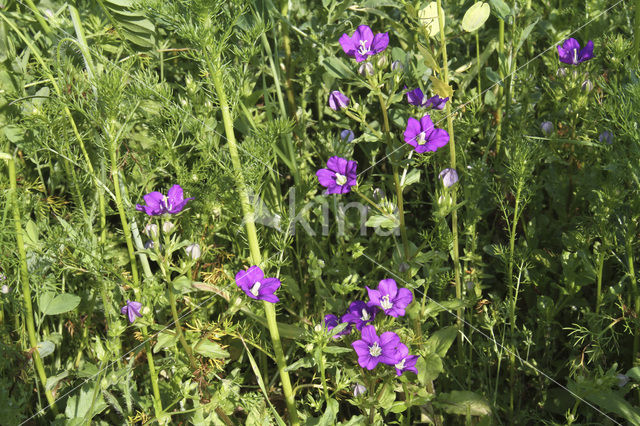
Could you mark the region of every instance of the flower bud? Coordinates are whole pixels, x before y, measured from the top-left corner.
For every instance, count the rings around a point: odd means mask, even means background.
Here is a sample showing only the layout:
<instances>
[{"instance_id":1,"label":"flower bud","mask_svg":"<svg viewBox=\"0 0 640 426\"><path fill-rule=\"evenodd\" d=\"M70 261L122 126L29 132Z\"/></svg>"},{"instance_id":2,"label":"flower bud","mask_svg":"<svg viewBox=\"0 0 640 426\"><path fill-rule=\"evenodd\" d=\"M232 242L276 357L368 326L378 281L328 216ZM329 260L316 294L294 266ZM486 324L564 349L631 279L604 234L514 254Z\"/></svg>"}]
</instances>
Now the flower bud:
<instances>
[{"instance_id":1,"label":"flower bud","mask_svg":"<svg viewBox=\"0 0 640 426\"><path fill-rule=\"evenodd\" d=\"M3 294L8 294L10 290L8 285L5 284L4 286L3 284L0 290L2 293Z\"/></svg>"},{"instance_id":2,"label":"flower bud","mask_svg":"<svg viewBox=\"0 0 640 426\"><path fill-rule=\"evenodd\" d=\"M349 129L345 129L340 133L340 137L342 141L345 141L349 143L353 141L354 137L354 135L353 131Z\"/></svg>"},{"instance_id":3,"label":"flower bud","mask_svg":"<svg viewBox=\"0 0 640 426\"><path fill-rule=\"evenodd\" d=\"M456 170L451 168L446 168L440 172L439 177L443 182L444 186L448 188L454 185L458 180L458 175Z\"/></svg>"},{"instance_id":4,"label":"flower bud","mask_svg":"<svg viewBox=\"0 0 640 426\"><path fill-rule=\"evenodd\" d=\"M377 64L378 68L382 68L386 66L388 62L387 59L386 55L380 55L378 59Z\"/></svg>"},{"instance_id":5,"label":"flower bud","mask_svg":"<svg viewBox=\"0 0 640 426\"><path fill-rule=\"evenodd\" d=\"M567 69L563 67L562 67L558 69L556 75L560 77L564 77L566 75L567 71Z\"/></svg>"},{"instance_id":6,"label":"flower bud","mask_svg":"<svg viewBox=\"0 0 640 426\"><path fill-rule=\"evenodd\" d=\"M329 97L329 104L330 108L337 112L340 109L345 108L350 102L349 98L341 92L336 90L337 91L332 91Z\"/></svg>"},{"instance_id":7,"label":"flower bud","mask_svg":"<svg viewBox=\"0 0 640 426\"><path fill-rule=\"evenodd\" d=\"M365 76L369 75L370 76L374 74L373 65L369 62L364 62L364 63L360 65L358 71L360 75Z\"/></svg>"},{"instance_id":8,"label":"flower bud","mask_svg":"<svg viewBox=\"0 0 640 426\"><path fill-rule=\"evenodd\" d=\"M401 61L395 60L397 61L393 61L391 65L391 70L400 72L404 70L404 66Z\"/></svg>"},{"instance_id":9,"label":"flower bud","mask_svg":"<svg viewBox=\"0 0 640 426\"><path fill-rule=\"evenodd\" d=\"M186 253L194 260L196 260L200 258L201 254L201 250L199 244L195 243L185 247L185 249Z\"/></svg>"},{"instance_id":10,"label":"flower bud","mask_svg":"<svg viewBox=\"0 0 640 426\"><path fill-rule=\"evenodd\" d=\"M552 122L550 121L543 121L540 126L543 133L548 136L552 134L554 130L554 126Z\"/></svg>"},{"instance_id":11,"label":"flower bud","mask_svg":"<svg viewBox=\"0 0 640 426\"><path fill-rule=\"evenodd\" d=\"M365 394L367 391L366 387L363 385L358 383L354 385L353 392L354 397Z\"/></svg>"},{"instance_id":12,"label":"flower bud","mask_svg":"<svg viewBox=\"0 0 640 426\"><path fill-rule=\"evenodd\" d=\"M623 374L618 374L617 376L618 382L618 386L620 387L624 387L629 381L630 380L628 376Z\"/></svg>"},{"instance_id":13,"label":"flower bud","mask_svg":"<svg viewBox=\"0 0 640 426\"><path fill-rule=\"evenodd\" d=\"M593 91L594 86L593 82L590 80L588 79L584 81L581 86L582 90L585 91L590 92L592 89Z\"/></svg>"},{"instance_id":14,"label":"flower bud","mask_svg":"<svg viewBox=\"0 0 640 426\"><path fill-rule=\"evenodd\" d=\"M175 226L172 222L168 221L166 222L164 222L162 226L163 232L167 233L168 234L172 232L175 227Z\"/></svg>"},{"instance_id":15,"label":"flower bud","mask_svg":"<svg viewBox=\"0 0 640 426\"><path fill-rule=\"evenodd\" d=\"M147 224L144 229L144 234L151 238L156 238L158 235L158 228L157 224Z\"/></svg>"}]
</instances>

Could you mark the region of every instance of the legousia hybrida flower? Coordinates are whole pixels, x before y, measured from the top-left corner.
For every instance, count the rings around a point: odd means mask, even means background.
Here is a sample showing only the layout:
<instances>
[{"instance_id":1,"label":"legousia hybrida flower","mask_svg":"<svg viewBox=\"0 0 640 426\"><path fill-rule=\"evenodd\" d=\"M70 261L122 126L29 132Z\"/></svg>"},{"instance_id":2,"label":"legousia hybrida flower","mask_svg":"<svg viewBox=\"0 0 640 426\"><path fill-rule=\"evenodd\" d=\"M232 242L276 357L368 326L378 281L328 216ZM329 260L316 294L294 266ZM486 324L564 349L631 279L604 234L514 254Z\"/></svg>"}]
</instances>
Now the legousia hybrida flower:
<instances>
[{"instance_id":1,"label":"legousia hybrida flower","mask_svg":"<svg viewBox=\"0 0 640 426\"><path fill-rule=\"evenodd\" d=\"M344 322L348 322L355 325L358 330L362 330L366 325L374 320L376 314L376 310L374 304L369 304L358 300L351 303L346 313L342 316L341 321Z\"/></svg>"},{"instance_id":2,"label":"legousia hybrida flower","mask_svg":"<svg viewBox=\"0 0 640 426\"><path fill-rule=\"evenodd\" d=\"M336 315L332 314L327 314L324 318L324 322L326 327L328 331L331 331L341 323ZM344 335L347 335L351 333L352 327L350 323L349 325L344 328L344 329L333 336L334 340Z\"/></svg>"},{"instance_id":3,"label":"legousia hybrida flower","mask_svg":"<svg viewBox=\"0 0 640 426\"><path fill-rule=\"evenodd\" d=\"M337 156L332 156L327 162L327 168L320 169L316 173L319 183L323 186L327 188L325 194L341 194L350 192L350 188L356 184L357 180L357 172L356 174L357 165L357 161L349 161Z\"/></svg>"},{"instance_id":4,"label":"legousia hybrida flower","mask_svg":"<svg viewBox=\"0 0 640 426\"><path fill-rule=\"evenodd\" d=\"M435 152L438 148L445 146L448 142L450 137L447 131L443 129L436 129L429 115L426 115L419 120L412 117L408 119L407 127L404 133L404 138L405 142L413 146L417 153L423 153L429 151Z\"/></svg>"},{"instance_id":5,"label":"legousia hybrida flower","mask_svg":"<svg viewBox=\"0 0 640 426\"><path fill-rule=\"evenodd\" d=\"M332 91L329 97L329 101L328 101L330 108L337 112L340 109L345 108L350 102L349 98L345 95L339 91Z\"/></svg>"},{"instance_id":6,"label":"legousia hybrida flower","mask_svg":"<svg viewBox=\"0 0 640 426\"><path fill-rule=\"evenodd\" d=\"M127 316L131 324L135 321L136 317L142 317L140 310L143 305L139 302L127 300L126 305L121 308L121 313Z\"/></svg>"},{"instance_id":7,"label":"legousia hybrida flower","mask_svg":"<svg viewBox=\"0 0 640 426\"><path fill-rule=\"evenodd\" d=\"M247 270L242 270L237 273L235 277L236 284L251 298L257 300L263 300L274 304L280 300L274 293L281 285L280 279L274 278L265 278L263 272L259 267L254 265Z\"/></svg>"},{"instance_id":8,"label":"legousia hybrida flower","mask_svg":"<svg viewBox=\"0 0 640 426\"><path fill-rule=\"evenodd\" d=\"M361 367L370 370L374 369L380 362L390 365L394 365L401 361L398 355L398 348L402 344L398 335L393 332L385 332L378 336L374 326L368 325L362 329L361 334L362 339L351 343L358 356L358 362Z\"/></svg>"},{"instance_id":9,"label":"legousia hybrida flower","mask_svg":"<svg viewBox=\"0 0 640 426\"><path fill-rule=\"evenodd\" d=\"M559 44L557 47L560 61L567 64L576 65L581 63L594 57L593 53L594 45L590 39L582 50L578 41L574 38L570 38L565 40L561 47Z\"/></svg>"},{"instance_id":10,"label":"legousia hybrida flower","mask_svg":"<svg viewBox=\"0 0 640 426\"><path fill-rule=\"evenodd\" d=\"M349 56L355 58L357 62L361 62L367 59L368 57L384 51L387 47L389 43L389 38L388 33L381 33L374 35L370 27L366 25L360 25L356 30L352 36L344 34L340 37L339 42L344 52Z\"/></svg>"},{"instance_id":11,"label":"legousia hybrida flower","mask_svg":"<svg viewBox=\"0 0 640 426\"><path fill-rule=\"evenodd\" d=\"M173 185L169 190L166 196L157 191L146 194L143 198L147 205L136 204L136 210L143 211L149 216L153 216L165 214L174 214L179 213L192 198L184 199L183 190L179 185Z\"/></svg>"},{"instance_id":12,"label":"legousia hybrida flower","mask_svg":"<svg viewBox=\"0 0 640 426\"><path fill-rule=\"evenodd\" d=\"M408 103L415 106L424 107L429 107L433 109L442 110L450 97L440 98L437 94L430 98L425 99L423 92L420 88L416 88L406 93Z\"/></svg>"},{"instance_id":13,"label":"legousia hybrida flower","mask_svg":"<svg viewBox=\"0 0 640 426\"><path fill-rule=\"evenodd\" d=\"M444 186L448 188L454 185L458 180L459 179L458 174L456 170L452 168L445 168L440 172L438 176L443 182Z\"/></svg>"},{"instance_id":14,"label":"legousia hybrida flower","mask_svg":"<svg viewBox=\"0 0 640 426\"><path fill-rule=\"evenodd\" d=\"M398 347L398 353L397 353L399 361L395 364L396 372L397 376L401 376L405 371L411 371L418 375L418 371L416 365L418 359L418 355L409 355L408 347L405 344L401 343Z\"/></svg>"},{"instance_id":15,"label":"legousia hybrida flower","mask_svg":"<svg viewBox=\"0 0 640 426\"><path fill-rule=\"evenodd\" d=\"M370 304L378 306L383 310L385 314L394 317L405 316L405 308L413 301L413 295L411 291L405 288L398 289L396 282L392 279L385 279L380 281L377 290L370 289L369 287L366 287L370 300Z\"/></svg>"}]
</instances>

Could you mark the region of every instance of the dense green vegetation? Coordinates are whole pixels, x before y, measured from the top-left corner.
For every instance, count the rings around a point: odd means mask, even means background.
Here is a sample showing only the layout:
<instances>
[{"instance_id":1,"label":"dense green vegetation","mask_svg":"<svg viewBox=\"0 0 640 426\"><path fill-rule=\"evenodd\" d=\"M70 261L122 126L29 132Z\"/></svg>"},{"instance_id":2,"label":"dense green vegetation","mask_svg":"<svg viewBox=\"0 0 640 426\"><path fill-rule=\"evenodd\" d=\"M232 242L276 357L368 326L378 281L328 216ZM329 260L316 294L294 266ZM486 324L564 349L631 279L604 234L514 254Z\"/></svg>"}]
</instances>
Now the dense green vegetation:
<instances>
[{"instance_id":1,"label":"dense green vegetation","mask_svg":"<svg viewBox=\"0 0 640 426\"><path fill-rule=\"evenodd\" d=\"M640 260L640 69L638 65L640 10L624 0L363 1L139 0L58 1L10 0L0 7L0 368L0 424L303 424L307 425L412 424L640 424Z\"/></svg>"}]
</instances>

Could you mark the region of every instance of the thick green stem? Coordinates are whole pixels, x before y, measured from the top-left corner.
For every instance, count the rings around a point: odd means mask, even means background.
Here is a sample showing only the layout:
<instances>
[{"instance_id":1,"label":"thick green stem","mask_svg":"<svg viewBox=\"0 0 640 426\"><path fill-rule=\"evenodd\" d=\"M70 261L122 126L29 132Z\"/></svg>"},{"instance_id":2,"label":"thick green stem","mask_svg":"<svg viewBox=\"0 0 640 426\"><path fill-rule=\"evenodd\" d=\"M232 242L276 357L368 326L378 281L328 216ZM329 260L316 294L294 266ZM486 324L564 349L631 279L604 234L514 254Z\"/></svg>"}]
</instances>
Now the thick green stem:
<instances>
[{"instance_id":1,"label":"thick green stem","mask_svg":"<svg viewBox=\"0 0 640 426\"><path fill-rule=\"evenodd\" d=\"M151 344L148 337L148 331L146 326L142 326L142 335L145 341L145 349L148 365L152 387L152 390L154 398L154 409L156 417L160 419L162 412L162 405L160 393L158 383L158 376L156 371L155 366Z\"/></svg>"},{"instance_id":2,"label":"thick green stem","mask_svg":"<svg viewBox=\"0 0 640 426\"><path fill-rule=\"evenodd\" d=\"M638 291L637 282L634 266L634 259L632 243L635 232L627 232L626 243L626 251L632 292L634 299L634 308L636 313L640 311L640 295ZM638 359L638 352L640 348L640 332L636 329L634 332L633 346L632 363L635 367L639 364Z\"/></svg>"},{"instance_id":3,"label":"thick green stem","mask_svg":"<svg viewBox=\"0 0 640 426\"><path fill-rule=\"evenodd\" d=\"M456 299L462 299L461 273L460 269L458 231L458 226L457 209L452 210L452 227L453 251L452 255L454 266L455 283ZM444 31L444 13L442 7L442 0L437 0L437 5L443 64L442 70L445 84L449 83L448 61L445 32ZM454 170L456 167L456 155L453 122L453 115L451 106L452 100L446 103L447 124L449 136L450 166ZM463 316L463 312L462 308L457 308L457 325L461 332L463 325L462 320ZM460 350L460 354L464 357L462 348L462 333L459 333L458 345ZM456 205L457 191L451 191L452 205Z\"/></svg>"},{"instance_id":4,"label":"thick green stem","mask_svg":"<svg viewBox=\"0 0 640 426\"><path fill-rule=\"evenodd\" d=\"M502 62L504 53L504 20L499 19L499 37L498 54L499 62L498 68L500 79L498 102L496 113L497 130L496 133L496 154L500 153L500 148L502 137L502 105L504 94L503 79L504 81L503 64Z\"/></svg>"},{"instance_id":5,"label":"thick green stem","mask_svg":"<svg viewBox=\"0 0 640 426\"><path fill-rule=\"evenodd\" d=\"M43 388L45 389L45 395L48 402L53 411L57 414L58 412L52 392L46 388L47 378L42 361L37 348L38 344L38 340L35 329L33 311L31 300L30 283L23 237L23 232L17 194L17 185L15 163L13 157L8 154L0 153L0 157L8 162L10 189L9 197L13 210L16 241L20 263L20 274L24 303L24 313L27 331L29 339L29 344L32 349L34 365Z\"/></svg>"},{"instance_id":6,"label":"thick green stem","mask_svg":"<svg viewBox=\"0 0 640 426\"><path fill-rule=\"evenodd\" d=\"M395 189L396 193L401 235L405 262L409 263L409 246L405 222L403 196L402 187L400 183L398 168L394 161L392 159L392 165ZM389 149L393 152L391 133L387 110L387 106L382 93L379 89L377 84L372 86L376 88L383 118L383 130Z\"/></svg>"},{"instance_id":7,"label":"thick green stem","mask_svg":"<svg viewBox=\"0 0 640 426\"><path fill-rule=\"evenodd\" d=\"M122 228L126 243L131 267L132 281L135 288L139 288L140 284L138 273L137 263L135 257L135 253L132 238L128 222L124 208L120 187L119 174L119 169L117 159L117 140L111 136L111 132L108 132L107 136L110 140L110 149L111 173L114 185L114 192L116 204L120 219Z\"/></svg>"},{"instance_id":8,"label":"thick green stem","mask_svg":"<svg viewBox=\"0 0 640 426\"><path fill-rule=\"evenodd\" d=\"M232 163L235 173L236 187L240 197L251 257L252 263L259 266L262 260L258 239L253 208L250 203L239 155L233 127L233 123L222 78L223 69L219 57L208 61L210 76L216 91L224 125L226 137ZM299 425L297 409L288 372L277 325L275 308L273 304L265 301L263 303L268 327L271 337L286 403L288 409L290 423L295 426Z\"/></svg>"}]
</instances>

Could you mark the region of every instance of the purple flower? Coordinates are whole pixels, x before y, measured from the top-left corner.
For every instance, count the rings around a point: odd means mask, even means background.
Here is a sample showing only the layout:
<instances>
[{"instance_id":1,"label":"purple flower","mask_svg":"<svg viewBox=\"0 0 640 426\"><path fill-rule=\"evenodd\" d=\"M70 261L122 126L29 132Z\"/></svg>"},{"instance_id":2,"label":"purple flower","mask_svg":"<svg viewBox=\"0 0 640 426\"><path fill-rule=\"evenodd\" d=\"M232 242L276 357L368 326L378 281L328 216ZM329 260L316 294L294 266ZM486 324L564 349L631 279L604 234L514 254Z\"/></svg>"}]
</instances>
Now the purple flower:
<instances>
[{"instance_id":1,"label":"purple flower","mask_svg":"<svg viewBox=\"0 0 640 426\"><path fill-rule=\"evenodd\" d=\"M358 362L361 367L370 370L376 367L379 362L390 365L394 365L400 361L398 354L398 347L402 344L397 334L393 332L385 332L378 336L374 326L368 325L363 328L361 333L362 339L351 343L358 356Z\"/></svg>"},{"instance_id":2,"label":"purple flower","mask_svg":"<svg viewBox=\"0 0 640 426\"><path fill-rule=\"evenodd\" d=\"M338 319L336 315L332 314L327 314L324 318L325 327L326 325L328 331L332 330L341 323ZM344 329L333 336L334 338L338 338L341 336L350 334L351 330L351 324L344 328Z\"/></svg>"},{"instance_id":3,"label":"purple flower","mask_svg":"<svg viewBox=\"0 0 640 426\"><path fill-rule=\"evenodd\" d=\"M327 168L318 170L316 173L319 183L323 186L327 188L326 194L341 194L350 192L350 188L356 184L357 175L356 171L357 165L356 161L349 161L340 157L334 156L327 161Z\"/></svg>"},{"instance_id":4,"label":"purple flower","mask_svg":"<svg viewBox=\"0 0 640 426\"><path fill-rule=\"evenodd\" d=\"M594 45L590 39L584 48L580 49L580 45L577 40L573 38L566 39L561 47L559 44L557 47L560 61L567 64L577 65L594 57L593 53Z\"/></svg>"},{"instance_id":5,"label":"purple flower","mask_svg":"<svg viewBox=\"0 0 640 426\"><path fill-rule=\"evenodd\" d=\"M610 131L606 130L599 135L599 141L602 143L612 144L613 142L613 135Z\"/></svg>"},{"instance_id":6,"label":"purple flower","mask_svg":"<svg viewBox=\"0 0 640 426\"><path fill-rule=\"evenodd\" d=\"M332 91L329 97L329 104L330 108L336 111L347 106L350 101L348 97L339 91Z\"/></svg>"},{"instance_id":7,"label":"purple flower","mask_svg":"<svg viewBox=\"0 0 640 426\"><path fill-rule=\"evenodd\" d=\"M406 93L408 103L415 106L423 106L424 96L423 92L420 88L416 88Z\"/></svg>"},{"instance_id":8,"label":"purple flower","mask_svg":"<svg viewBox=\"0 0 640 426\"><path fill-rule=\"evenodd\" d=\"M139 302L127 300L126 305L121 308L121 313L128 316L130 323L133 323L137 317L142 317L140 310L143 305Z\"/></svg>"},{"instance_id":9,"label":"purple flower","mask_svg":"<svg viewBox=\"0 0 640 426\"><path fill-rule=\"evenodd\" d=\"M342 316L341 321L344 322L348 322L355 325L358 330L362 330L363 327L374 320L376 313L375 305L366 303L362 301L353 301L350 305L346 313Z\"/></svg>"},{"instance_id":10,"label":"purple flower","mask_svg":"<svg viewBox=\"0 0 640 426\"><path fill-rule=\"evenodd\" d=\"M406 93L408 103L415 106L424 107L429 107L433 109L442 110L450 97L441 98L437 95L427 99L424 99L424 95L420 88L416 88Z\"/></svg>"},{"instance_id":11,"label":"purple flower","mask_svg":"<svg viewBox=\"0 0 640 426\"><path fill-rule=\"evenodd\" d=\"M444 186L448 188L455 184L458 180L458 175L456 170L451 168L446 168L440 172L438 177L443 181Z\"/></svg>"},{"instance_id":12,"label":"purple flower","mask_svg":"<svg viewBox=\"0 0 640 426\"><path fill-rule=\"evenodd\" d=\"M449 99L449 97L444 98L440 98L438 95L434 95L434 96L426 100L424 106L429 106L433 109L442 110Z\"/></svg>"},{"instance_id":13,"label":"purple flower","mask_svg":"<svg viewBox=\"0 0 640 426\"><path fill-rule=\"evenodd\" d=\"M429 115L425 115L419 121L411 116L408 120L407 128L404 133L404 138L405 142L413 146L417 153L423 153L427 151L435 151L439 148L445 146L449 140L449 133L443 129L436 129Z\"/></svg>"},{"instance_id":14,"label":"purple flower","mask_svg":"<svg viewBox=\"0 0 640 426\"><path fill-rule=\"evenodd\" d=\"M340 134L340 139L349 143L352 142L355 136L353 131L349 129L344 129Z\"/></svg>"},{"instance_id":15,"label":"purple flower","mask_svg":"<svg viewBox=\"0 0 640 426\"><path fill-rule=\"evenodd\" d=\"M545 121L541 123L541 126L540 126L543 133L548 136L554 131L554 126L552 122L550 121Z\"/></svg>"},{"instance_id":16,"label":"purple flower","mask_svg":"<svg viewBox=\"0 0 640 426\"><path fill-rule=\"evenodd\" d=\"M411 371L418 375L418 371L416 367L416 364L419 357L416 355L409 355L408 347L405 344L401 343L398 347L398 357L399 361L395 364L396 372L397 376L401 376L405 371Z\"/></svg>"},{"instance_id":17,"label":"purple flower","mask_svg":"<svg viewBox=\"0 0 640 426\"><path fill-rule=\"evenodd\" d=\"M389 41L388 33L379 33L374 36L370 27L366 25L359 26L351 37L346 34L344 34L340 37L339 42L345 53L349 56L355 58L357 62L361 62L367 59L368 56L374 55L383 51L387 48Z\"/></svg>"},{"instance_id":18,"label":"purple flower","mask_svg":"<svg viewBox=\"0 0 640 426\"><path fill-rule=\"evenodd\" d=\"M156 191L146 194L143 198L147 205L136 204L136 210L143 211L148 215L152 216L166 214L164 213L172 214L179 213L192 198L183 199L183 189L178 185L173 185L169 190L167 196L165 196L161 193Z\"/></svg>"},{"instance_id":19,"label":"purple flower","mask_svg":"<svg viewBox=\"0 0 640 426\"><path fill-rule=\"evenodd\" d=\"M393 317L404 316L405 314L405 308L413 301L413 295L411 291L405 288L398 289L396 282L392 279L384 279L379 282L378 290L373 290L366 286L371 305L379 306L385 313L385 314Z\"/></svg>"},{"instance_id":20,"label":"purple flower","mask_svg":"<svg viewBox=\"0 0 640 426\"><path fill-rule=\"evenodd\" d=\"M241 288L251 299L262 300L272 303L279 302L279 298L273 293L281 286L281 282L276 278L265 278L262 270L257 266L252 266L247 270L241 270L236 274L235 279L237 286Z\"/></svg>"}]
</instances>

